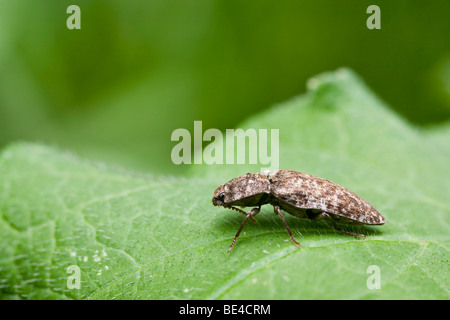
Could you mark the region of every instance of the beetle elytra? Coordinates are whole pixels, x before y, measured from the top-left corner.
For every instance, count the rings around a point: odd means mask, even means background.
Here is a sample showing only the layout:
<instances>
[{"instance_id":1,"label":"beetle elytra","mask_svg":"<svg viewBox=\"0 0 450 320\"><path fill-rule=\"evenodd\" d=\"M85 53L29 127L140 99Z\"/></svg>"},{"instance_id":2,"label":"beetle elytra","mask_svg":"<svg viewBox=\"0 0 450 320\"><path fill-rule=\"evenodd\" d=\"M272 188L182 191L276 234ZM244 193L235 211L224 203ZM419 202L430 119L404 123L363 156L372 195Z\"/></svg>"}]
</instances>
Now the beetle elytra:
<instances>
[{"instance_id":1,"label":"beetle elytra","mask_svg":"<svg viewBox=\"0 0 450 320\"><path fill-rule=\"evenodd\" d=\"M290 170L278 170L273 172L268 171L257 173L248 173L233 179L217 188L214 193L212 201L214 206L221 206L243 213L245 217L228 251L232 249L247 220L250 219L255 222L254 218L260 211L262 205L271 204L275 212L281 219L285 228L294 244L301 246L295 239L281 211L281 209L297 217L316 220L327 219L332 223L335 229L346 234L364 238L364 235L349 232L339 228L336 223L351 224L382 225L386 220L372 205L354 193L343 187L328 180L303 173ZM254 207L248 213L234 206L247 207Z\"/></svg>"}]
</instances>

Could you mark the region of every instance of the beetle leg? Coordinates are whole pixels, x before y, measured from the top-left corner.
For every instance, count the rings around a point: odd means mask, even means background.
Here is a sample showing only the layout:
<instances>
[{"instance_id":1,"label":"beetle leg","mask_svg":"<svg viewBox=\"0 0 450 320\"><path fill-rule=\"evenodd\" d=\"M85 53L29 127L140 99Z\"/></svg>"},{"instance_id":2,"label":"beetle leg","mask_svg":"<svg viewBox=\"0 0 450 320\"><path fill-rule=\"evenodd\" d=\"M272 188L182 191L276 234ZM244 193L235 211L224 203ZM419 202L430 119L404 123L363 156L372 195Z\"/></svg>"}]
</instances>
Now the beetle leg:
<instances>
[{"instance_id":1,"label":"beetle leg","mask_svg":"<svg viewBox=\"0 0 450 320\"><path fill-rule=\"evenodd\" d=\"M249 218L252 219L252 217L259 213L260 209L260 207L256 208L254 208L246 214L246 215L238 231L235 236L231 245L228 250L230 252L235 243L237 238L240 234L246 222Z\"/></svg>"},{"instance_id":2,"label":"beetle leg","mask_svg":"<svg viewBox=\"0 0 450 320\"><path fill-rule=\"evenodd\" d=\"M362 234L360 234L349 232L338 227L336 223L330 215L325 212L322 212L318 218L320 219L325 218L329 220L333 225L333 226L336 230L351 236L364 238L366 237Z\"/></svg>"},{"instance_id":3,"label":"beetle leg","mask_svg":"<svg viewBox=\"0 0 450 320\"><path fill-rule=\"evenodd\" d=\"M281 219L291 239L294 244L301 247L301 244L299 243L295 240L291 231L285 220L284 216L282 215L281 210L279 206L273 206L274 208L275 214L277 214Z\"/></svg>"}]
</instances>

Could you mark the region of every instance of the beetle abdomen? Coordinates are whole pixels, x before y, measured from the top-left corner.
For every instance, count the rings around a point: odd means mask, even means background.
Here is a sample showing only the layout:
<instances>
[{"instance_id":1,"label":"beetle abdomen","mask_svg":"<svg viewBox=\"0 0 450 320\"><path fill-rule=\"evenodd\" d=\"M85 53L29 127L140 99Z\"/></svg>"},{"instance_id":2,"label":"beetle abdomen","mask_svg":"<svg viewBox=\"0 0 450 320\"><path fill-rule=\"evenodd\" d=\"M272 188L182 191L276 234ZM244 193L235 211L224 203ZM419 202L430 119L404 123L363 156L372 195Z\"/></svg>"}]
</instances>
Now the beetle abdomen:
<instances>
[{"instance_id":1,"label":"beetle abdomen","mask_svg":"<svg viewBox=\"0 0 450 320\"><path fill-rule=\"evenodd\" d=\"M278 170L269 174L271 193L273 197L293 207L300 209L314 209L333 214L344 218L343 222L348 219L365 224L374 225L385 224L385 218L371 205L366 201L354 193L339 185L328 180L303 173L289 170Z\"/></svg>"}]
</instances>

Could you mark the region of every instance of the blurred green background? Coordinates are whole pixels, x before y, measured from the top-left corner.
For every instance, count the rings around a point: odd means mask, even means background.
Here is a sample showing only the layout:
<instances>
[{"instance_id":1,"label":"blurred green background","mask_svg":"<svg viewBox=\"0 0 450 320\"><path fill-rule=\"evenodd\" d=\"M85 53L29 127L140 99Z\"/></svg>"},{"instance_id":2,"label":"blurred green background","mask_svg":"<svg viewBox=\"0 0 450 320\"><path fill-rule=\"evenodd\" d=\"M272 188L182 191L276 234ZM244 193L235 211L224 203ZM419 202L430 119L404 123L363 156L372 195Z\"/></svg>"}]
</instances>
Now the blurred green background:
<instances>
[{"instance_id":1,"label":"blurred green background","mask_svg":"<svg viewBox=\"0 0 450 320\"><path fill-rule=\"evenodd\" d=\"M450 120L450 1L347 1L317 0L299 1L193 0L165 1L73 0L0 0L0 147L17 140L38 141L68 149L88 158L137 170L175 174L182 173L186 166L173 166L169 153L176 143L170 140L172 131L179 127L193 131L193 120L203 120L203 128L233 128L250 115L304 92L307 79L319 73L345 66L354 69L380 97L410 122L422 126L434 125ZM81 30L69 30L66 26L67 6L77 4L81 10ZM368 30L366 8L373 3L381 8L381 30Z\"/></svg>"}]
</instances>

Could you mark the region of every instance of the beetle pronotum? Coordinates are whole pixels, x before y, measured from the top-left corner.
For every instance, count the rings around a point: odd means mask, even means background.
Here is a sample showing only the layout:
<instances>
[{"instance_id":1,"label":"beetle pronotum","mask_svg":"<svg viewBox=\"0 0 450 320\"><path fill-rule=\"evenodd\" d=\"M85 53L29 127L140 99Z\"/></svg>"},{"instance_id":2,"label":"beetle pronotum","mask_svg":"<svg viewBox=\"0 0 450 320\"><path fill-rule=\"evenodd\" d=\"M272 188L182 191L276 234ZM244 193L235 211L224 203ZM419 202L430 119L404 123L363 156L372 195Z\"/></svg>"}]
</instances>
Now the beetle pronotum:
<instances>
[{"instance_id":1,"label":"beetle pronotum","mask_svg":"<svg viewBox=\"0 0 450 320\"><path fill-rule=\"evenodd\" d=\"M281 219L285 228L294 244L301 246L295 239L281 212L283 210L297 217L317 220L326 219L332 223L335 229L346 234L364 238L364 235L349 232L339 228L336 223L351 224L382 225L386 220L372 205L354 193L343 187L328 180L303 173L289 170L278 170L272 172L268 171L257 173L248 173L233 179L217 188L214 193L212 201L215 206L220 206L240 212L246 216L238 230L228 251L232 249L248 218L255 222L253 217L259 213L262 205L271 204L275 212ZM247 207L254 207L248 213L234 206Z\"/></svg>"}]
</instances>

